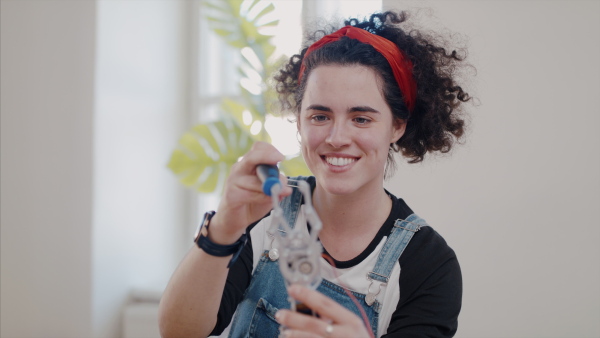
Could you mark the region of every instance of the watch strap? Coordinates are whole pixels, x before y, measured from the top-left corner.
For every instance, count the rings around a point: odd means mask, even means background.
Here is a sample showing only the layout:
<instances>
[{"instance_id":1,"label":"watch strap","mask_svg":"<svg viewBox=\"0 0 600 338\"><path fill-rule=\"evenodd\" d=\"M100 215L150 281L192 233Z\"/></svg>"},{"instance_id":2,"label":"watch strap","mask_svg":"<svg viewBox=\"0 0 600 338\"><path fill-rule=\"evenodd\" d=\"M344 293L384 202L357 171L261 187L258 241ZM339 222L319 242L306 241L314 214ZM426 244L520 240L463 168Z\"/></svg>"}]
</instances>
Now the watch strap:
<instances>
[{"instance_id":1,"label":"watch strap","mask_svg":"<svg viewBox=\"0 0 600 338\"><path fill-rule=\"evenodd\" d=\"M247 235L245 232L235 243L228 245L223 245L212 242L208 237L201 234L200 235L197 240L196 243L198 247L211 256L224 257L231 255L233 255L227 267L229 268L238 258L247 241ZM203 225L207 231L212 217L216 213L213 211L205 214L205 224Z\"/></svg>"}]
</instances>

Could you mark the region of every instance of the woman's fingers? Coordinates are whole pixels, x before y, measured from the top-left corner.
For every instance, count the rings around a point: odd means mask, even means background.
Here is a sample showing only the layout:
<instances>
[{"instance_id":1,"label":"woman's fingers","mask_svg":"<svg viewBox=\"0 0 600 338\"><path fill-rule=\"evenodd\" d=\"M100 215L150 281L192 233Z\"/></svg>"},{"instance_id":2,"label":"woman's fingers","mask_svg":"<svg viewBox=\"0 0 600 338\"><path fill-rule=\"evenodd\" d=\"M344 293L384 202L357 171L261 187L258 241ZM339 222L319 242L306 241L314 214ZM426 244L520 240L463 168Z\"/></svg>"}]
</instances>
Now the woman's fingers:
<instances>
[{"instance_id":1,"label":"woman's fingers","mask_svg":"<svg viewBox=\"0 0 600 338\"><path fill-rule=\"evenodd\" d=\"M273 145L263 142L255 142L248 153L237 163L233 165L230 175L230 181L236 188L241 189L246 192L257 193L263 194L262 183L256 174L256 169L259 164L264 164L275 165L279 162L285 159L284 155L279 152ZM291 188L286 186L287 178L280 174L280 180L282 183L282 190L279 194L284 197L291 194Z\"/></svg>"},{"instance_id":2,"label":"woman's fingers","mask_svg":"<svg viewBox=\"0 0 600 338\"><path fill-rule=\"evenodd\" d=\"M281 161L285 159L285 156L278 151L274 146L268 143L258 141L254 143L250 151L246 154L243 157L238 163L245 172L251 174L255 174L256 166L260 164L270 164L274 165Z\"/></svg>"},{"instance_id":3,"label":"woman's fingers","mask_svg":"<svg viewBox=\"0 0 600 338\"><path fill-rule=\"evenodd\" d=\"M288 181L287 177L285 175L281 174L280 175L279 177L282 185L282 189L280 192L280 200L284 197L285 197L291 194L292 192L292 188L287 185Z\"/></svg>"},{"instance_id":4,"label":"woman's fingers","mask_svg":"<svg viewBox=\"0 0 600 338\"><path fill-rule=\"evenodd\" d=\"M276 313L276 318L280 324L287 327L284 337L324 337L331 334L328 331L328 323L315 317L310 316L288 310L281 310Z\"/></svg>"},{"instance_id":5,"label":"woman's fingers","mask_svg":"<svg viewBox=\"0 0 600 338\"><path fill-rule=\"evenodd\" d=\"M263 142L255 142L248 153L238 162L234 164L227 178L223 194L216 217L213 221L213 230L218 228L229 237L234 237L242 232L249 225L264 216L272 208L272 199L263 193L262 184L256 173L256 167L260 164L269 164L274 165L285 158L273 145ZM290 195L292 190L284 184L288 180L283 177L280 198Z\"/></svg>"},{"instance_id":6,"label":"woman's fingers","mask_svg":"<svg viewBox=\"0 0 600 338\"><path fill-rule=\"evenodd\" d=\"M358 330L351 325L341 325L329 323L314 317L286 310L280 310L277 314L277 319L280 324L286 327L282 332L282 336L288 338L320 337L329 338L368 338L372 336L361 326Z\"/></svg>"},{"instance_id":7,"label":"woman's fingers","mask_svg":"<svg viewBox=\"0 0 600 338\"><path fill-rule=\"evenodd\" d=\"M287 328L284 337L362 337L360 338L372 337L372 335L366 328L361 319L349 310L345 308L328 297L316 291L301 286L293 285L288 290L289 295L310 308L319 314L321 318L310 316L287 310L281 310L277 312L276 317L279 323Z\"/></svg>"},{"instance_id":8,"label":"woman's fingers","mask_svg":"<svg viewBox=\"0 0 600 338\"><path fill-rule=\"evenodd\" d=\"M356 315L333 300L317 291L297 285L293 285L288 288L289 295L300 302L303 303L319 314L320 316L329 318L335 323L343 324L346 323L354 323L357 319L360 320Z\"/></svg>"},{"instance_id":9,"label":"woman's fingers","mask_svg":"<svg viewBox=\"0 0 600 338\"><path fill-rule=\"evenodd\" d=\"M319 338L323 337L323 336L309 332L295 330L291 330L287 329L285 330L284 330L280 336L280 337L289 338Z\"/></svg>"}]
</instances>

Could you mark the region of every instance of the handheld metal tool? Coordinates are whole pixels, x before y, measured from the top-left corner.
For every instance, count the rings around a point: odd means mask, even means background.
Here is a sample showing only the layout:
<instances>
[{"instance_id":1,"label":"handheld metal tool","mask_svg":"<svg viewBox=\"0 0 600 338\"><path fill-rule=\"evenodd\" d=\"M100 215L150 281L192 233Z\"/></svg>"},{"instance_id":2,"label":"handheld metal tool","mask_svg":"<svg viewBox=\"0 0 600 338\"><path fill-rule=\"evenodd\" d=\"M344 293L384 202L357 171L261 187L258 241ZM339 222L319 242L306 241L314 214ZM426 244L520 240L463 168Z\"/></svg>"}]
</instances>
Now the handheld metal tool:
<instances>
[{"instance_id":1,"label":"handheld metal tool","mask_svg":"<svg viewBox=\"0 0 600 338\"><path fill-rule=\"evenodd\" d=\"M279 260L280 271L286 282L286 286L293 284L300 284L315 290L322 281L319 262L322 252L322 246L318 239L318 235L322 228L322 224L312 204L312 197L310 185L305 180L289 180L288 185L299 189L303 196L304 200L303 206L300 212L304 214L304 217L311 228L309 233L306 227L294 227L290 226L284 216L283 211L279 203L279 197L282 187L279 177L279 169L273 165L258 165L257 174L263 183L263 191L272 198L273 209L271 213L272 223L269 232L273 240L269 256L272 261ZM292 310L296 311L296 305L295 301L289 301L292 305Z\"/></svg>"}]
</instances>

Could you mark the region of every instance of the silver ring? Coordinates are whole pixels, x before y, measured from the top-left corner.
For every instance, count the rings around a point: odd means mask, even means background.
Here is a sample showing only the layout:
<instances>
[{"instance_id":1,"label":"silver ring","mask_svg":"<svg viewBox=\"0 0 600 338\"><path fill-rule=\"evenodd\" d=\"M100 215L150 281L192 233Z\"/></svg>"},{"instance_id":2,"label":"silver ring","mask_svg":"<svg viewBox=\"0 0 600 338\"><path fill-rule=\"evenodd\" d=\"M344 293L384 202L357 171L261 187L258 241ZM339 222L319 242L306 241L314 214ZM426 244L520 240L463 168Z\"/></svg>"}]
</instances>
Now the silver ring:
<instances>
[{"instance_id":1,"label":"silver ring","mask_svg":"<svg viewBox=\"0 0 600 338\"><path fill-rule=\"evenodd\" d=\"M327 324L326 329L325 327L325 332L328 337L333 333L333 325L331 324Z\"/></svg>"}]
</instances>

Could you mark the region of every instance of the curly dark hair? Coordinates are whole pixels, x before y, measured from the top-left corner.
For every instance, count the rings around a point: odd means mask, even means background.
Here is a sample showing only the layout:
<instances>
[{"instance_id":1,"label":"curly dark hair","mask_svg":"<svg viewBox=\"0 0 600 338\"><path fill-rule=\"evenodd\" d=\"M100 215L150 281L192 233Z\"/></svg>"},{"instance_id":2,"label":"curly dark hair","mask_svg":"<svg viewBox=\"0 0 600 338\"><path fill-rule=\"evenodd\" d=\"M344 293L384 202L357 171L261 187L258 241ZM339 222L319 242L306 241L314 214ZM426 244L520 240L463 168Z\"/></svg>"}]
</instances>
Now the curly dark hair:
<instances>
[{"instance_id":1,"label":"curly dark hair","mask_svg":"<svg viewBox=\"0 0 600 338\"><path fill-rule=\"evenodd\" d=\"M407 121L406 132L395 144L391 144L388 156L388 166L394 166L393 153L401 151L410 163L417 163L423 160L427 152L448 153L456 140L460 140L464 133L465 120L461 115L460 104L468 101L472 98L455 81L459 66L463 66L465 57L455 50L449 51L438 42L439 38L430 38L415 29L405 31L399 27L407 20L407 12L396 13L388 11L383 13L377 13L362 21L355 19L346 20L344 24L363 29L394 42L413 64L413 75L417 84L417 95L415 107L410 116L401 92L387 60L370 45L345 37L325 45L309 54L304 62L305 70L300 84L298 80L301 65L308 47L319 38L336 30L333 26L328 29L315 31L307 40L308 45L303 48L300 54L293 55L274 77L276 90L284 110L292 111L298 118L307 80L312 70L321 65L331 64L348 65L358 64L373 68L383 81L383 94L395 118Z\"/></svg>"}]
</instances>

